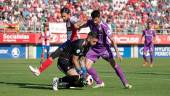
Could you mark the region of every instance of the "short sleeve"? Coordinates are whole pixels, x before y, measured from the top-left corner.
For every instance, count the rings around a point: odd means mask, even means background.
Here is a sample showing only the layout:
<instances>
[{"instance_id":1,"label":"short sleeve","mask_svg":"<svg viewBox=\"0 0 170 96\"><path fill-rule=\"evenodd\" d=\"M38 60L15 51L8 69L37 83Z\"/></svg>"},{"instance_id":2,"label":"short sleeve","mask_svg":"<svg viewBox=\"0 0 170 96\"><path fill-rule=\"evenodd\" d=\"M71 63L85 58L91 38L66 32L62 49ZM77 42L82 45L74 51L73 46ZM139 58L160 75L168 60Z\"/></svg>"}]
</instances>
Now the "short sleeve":
<instances>
[{"instance_id":1,"label":"short sleeve","mask_svg":"<svg viewBox=\"0 0 170 96\"><path fill-rule=\"evenodd\" d=\"M108 25L105 23L101 25L103 26L102 27L108 37L111 38L112 36L112 32Z\"/></svg>"},{"instance_id":2,"label":"short sleeve","mask_svg":"<svg viewBox=\"0 0 170 96\"><path fill-rule=\"evenodd\" d=\"M80 56L82 52L81 48L75 48L73 51L73 55Z\"/></svg>"},{"instance_id":3,"label":"short sleeve","mask_svg":"<svg viewBox=\"0 0 170 96\"><path fill-rule=\"evenodd\" d=\"M80 56L82 55L83 51L82 42L83 44L82 40L78 40L78 41L74 43L72 47L73 47L73 55Z\"/></svg>"}]
</instances>

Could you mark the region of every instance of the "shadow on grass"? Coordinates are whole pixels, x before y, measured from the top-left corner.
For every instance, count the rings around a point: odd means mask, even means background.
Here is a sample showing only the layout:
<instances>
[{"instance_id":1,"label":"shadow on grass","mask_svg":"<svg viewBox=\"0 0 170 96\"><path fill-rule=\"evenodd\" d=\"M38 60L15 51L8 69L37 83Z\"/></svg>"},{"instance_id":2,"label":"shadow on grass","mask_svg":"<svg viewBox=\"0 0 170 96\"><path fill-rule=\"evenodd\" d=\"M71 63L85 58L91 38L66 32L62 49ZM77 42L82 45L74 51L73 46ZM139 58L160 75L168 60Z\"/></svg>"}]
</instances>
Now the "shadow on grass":
<instances>
[{"instance_id":1,"label":"shadow on grass","mask_svg":"<svg viewBox=\"0 0 170 96\"><path fill-rule=\"evenodd\" d=\"M25 88L36 89L45 89L52 90L52 89L51 85L47 84L40 84L26 83L18 83L4 82L0 82L0 84L13 85L17 86L21 88Z\"/></svg>"},{"instance_id":2,"label":"shadow on grass","mask_svg":"<svg viewBox=\"0 0 170 96\"><path fill-rule=\"evenodd\" d=\"M5 82L0 82L0 84L6 84L7 86L10 85L19 86L17 87L22 88L35 89L39 89L48 90L52 90L52 85L48 84L40 84L26 83L13 83L9 82L11 83ZM84 90L81 88L77 87L75 88L71 88L68 90ZM69 88L59 88L59 90L64 90Z\"/></svg>"}]
</instances>

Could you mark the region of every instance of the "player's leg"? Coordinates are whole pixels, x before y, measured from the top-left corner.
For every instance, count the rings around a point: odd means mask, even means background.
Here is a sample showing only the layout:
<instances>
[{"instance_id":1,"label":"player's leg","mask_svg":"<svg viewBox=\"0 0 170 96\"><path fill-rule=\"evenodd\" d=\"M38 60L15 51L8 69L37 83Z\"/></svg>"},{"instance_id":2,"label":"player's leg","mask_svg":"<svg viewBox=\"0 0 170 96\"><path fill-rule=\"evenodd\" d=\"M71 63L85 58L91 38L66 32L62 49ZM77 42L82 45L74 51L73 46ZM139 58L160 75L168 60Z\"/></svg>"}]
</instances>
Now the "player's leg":
<instances>
[{"instance_id":1,"label":"player's leg","mask_svg":"<svg viewBox=\"0 0 170 96\"><path fill-rule=\"evenodd\" d=\"M50 55L49 53L50 49L50 45L48 45L46 46L47 54L47 59Z\"/></svg>"},{"instance_id":2,"label":"player's leg","mask_svg":"<svg viewBox=\"0 0 170 96\"><path fill-rule=\"evenodd\" d=\"M148 63L147 56L148 47L145 45L144 44L143 53L143 57L144 61L143 65L144 67L147 66Z\"/></svg>"},{"instance_id":3,"label":"player's leg","mask_svg":"<svg viewBox=\"0 0 170 96\"><path fill-rule=\"evenodd\" d=\"M67 76L65 76L65 77L61 79L61 81L69 83L70 87L83 87L84 85L83 80L80 76L75 69L76 68L72 68L67 71ZM65 80L64 81L64 79L65 79Z\"/></svg>"},{"instance_id":4,"label":"player's leg","mask_svg":"<svg viewBox=\"0 0 170 96\"><path fill-rule=\"evenodd\" d=\"M125 87L126 88L131 88L132 87L128 82L123 71L119 65L119 63L118 65L114 59L111 59L107 61L111 62L110 63L112 67L115 71L117 75L120 79Z\"/></svg>"},{"instance_id":5,"label":"player's leg","mask_svg":"<svg viewBox=\"0 0 170 96\"><path fill-rule=\"evenodd\" d=\"M83 85L84 87L83 82L78 82L80 81L80 77L79 74L77 74L76 70L72 68L70 69L68 69L70 70L66 72L62 71L66 74L66 76L59 78L55 77L53 80L52 86L53 84L53 90L58 90L58 88L63 88L78 87L83 87Z\"/></svg>"},{"instance_id":6,"label":"player's leg","mask_svg":"<svg viewBox=\"0 0 170 96\"><path fill-rule=\"evenodd\" d=\"M112 52L110 48L107 48L106 52L104 52L104 54L102 56L104 59L110 63L112 67L115 71L117 75L120 79L125 87L126 88L131 88L132 87L128 82L123 71L119 65L120 64L117 64L114 58L113 52Z\"/></svg>"},{"instance_id":7,"label":"player's leg","mask_svg":"<svg viewBox=\"0 0 170 96\"><path fill-rule=\"evenodd\" d=\"M42 45L42 49L41 58L40 64L41 62L41 65L44 60L45 49L45 45Z\"/></svg>"},{"instance_id":8,"label":"player's leg","mask_svg":"<svg viewBox=\"0 0 170 96\"><path fill-rule=\"evenodd\" d=\"M53 59L57 58L61 52L61 50L59 48L55 50L56 51L52 53L41 65L38 69L31 66L29 66L30 70L32 71L35 76L38 76L45 70L50 66L48 65L51 65L53 61Z\"/></svg>"},{"instance_id":9,"label":"player's leg","mask_svg":"<svg viewBox=\"0 0 170 96\"><path fill-rule=\"evenodd\" d=\"M32 71L34 75L39 76L41 72L42 73L47 67L48 69L48 66L52 64L53 59L57 58L57 56L58 58L60 54L63 50L65 48L71 44L71 41L66 41L66 42L62 44L59 48L55 50L56 51L52 53L41 65L38 69L36 68L31 67L33 66L29 66L30 70ZM45 46L44 47L45 49Z\"/></svg>"},{"instance_id":10,"label":"player's leg","mask_svg":"<svg viewBox=\"0 0 170 96\"><path fill-rule=\"evenodd\" d=\"M53 87L54 90L58 89L58 86L56 86L60 84L61 86L64 82L64 86L67 87L72 87L70 86L75 87L83 87L84 85L83 81L81 80L84 80L80 78L80 76L75 69L74 67L73 69L73 65L72 62L68 61L70 60L60 59L59 57L58 63L58 67L62 72L66 74L67 75L61 78L57 79L56 80L55 82L53 79ZM56 82L57 81L57 84L54 84ZM67 82L67 86L66 84Z\"/></svg>"},{"instance_id":11,"label":"player's leg","mask_svg":"<svg viewBox=\"0 0 170 96\"><path fill-rule=\"evenodd\" d=\"M92 87L95 88L104 87L104 82L102 81L97 73L97 70L96 72L95 68L92 67L92 64L100 57L98 56L99 54L94 51L91 49L90 49L86 55L85 61L85 65L87 69L88 74L91 75L94 80L95 82L96 80L96 86Z\"/></svg>"},{"instance_id":12,"label":"player's leg","mask_svg":"<svg viewBox=\"0 0 170 96\"><path fill-rule=\"evenodd\" d=\"M150 56L150 67L153 67L153 63L154 53L154 46L152 46L154 45L150 46L149 50Z\"/></svg>"}]
</instances>

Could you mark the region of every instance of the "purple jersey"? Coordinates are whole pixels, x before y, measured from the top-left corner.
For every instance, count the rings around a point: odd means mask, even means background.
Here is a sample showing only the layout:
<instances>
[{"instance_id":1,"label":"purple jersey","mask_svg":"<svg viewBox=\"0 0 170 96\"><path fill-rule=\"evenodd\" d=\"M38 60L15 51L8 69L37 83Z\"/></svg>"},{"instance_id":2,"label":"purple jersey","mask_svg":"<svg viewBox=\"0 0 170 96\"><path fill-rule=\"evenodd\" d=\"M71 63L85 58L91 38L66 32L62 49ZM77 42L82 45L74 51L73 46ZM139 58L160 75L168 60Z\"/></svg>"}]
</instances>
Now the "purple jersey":
<instances>
[{"instance_id":1,"label":"purple jersey","mask_svg":"<svg viewBox=\"0 0 170 96\"><path fill-rule=\"evenodd\" d=\"M144 30L142 35L146 37L145 38L144 45L149 46L151 46L153 43L152 39L153 41L153 37L157 36L156 35L156 32L153 30Z\"/></svg>"},{"instance_id":2,"label":"purple jersey","mask_svg":"<svg viewBox=\"0 0 170 96\"><path fill-rule=\"evenodd\" d=\"M96 49L101 52L102 49L104 49L108 46L109 48L110 44L109 41L110 43L109 38L111 38L112 34L110 29L108 25L107 24L102 22L98 25L95 25L92 20L88 20L87 25L88 26L89 26L91 31L96 32L97 32L99 40L95 46L94 45L93 49ZM105 48L103 48L104 46Z\"/></svg>"}]
</instances>

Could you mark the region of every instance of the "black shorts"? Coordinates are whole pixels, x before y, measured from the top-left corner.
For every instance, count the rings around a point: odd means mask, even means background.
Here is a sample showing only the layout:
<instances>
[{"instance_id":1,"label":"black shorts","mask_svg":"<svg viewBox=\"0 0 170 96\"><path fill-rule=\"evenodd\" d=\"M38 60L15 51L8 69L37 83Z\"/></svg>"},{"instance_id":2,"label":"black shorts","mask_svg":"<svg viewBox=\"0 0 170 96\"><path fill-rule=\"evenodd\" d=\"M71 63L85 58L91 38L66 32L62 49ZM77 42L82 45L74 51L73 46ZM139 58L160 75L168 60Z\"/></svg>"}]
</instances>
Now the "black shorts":
<instances>
[{"instance_id":1,"label":"black shorts","mask_svg":"<svg viewBox=\"0 0 170 96\"><path fill-rule=\"evenodd\" d=\"M59 58L58 61L58 67L60 70L61 71L66 74L68 70L72 69L73 67L74 69L73 62L72 64L71 60L63 59L64 58Z\"/></svg>"}]
</instances>

